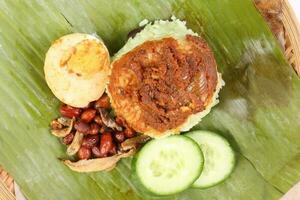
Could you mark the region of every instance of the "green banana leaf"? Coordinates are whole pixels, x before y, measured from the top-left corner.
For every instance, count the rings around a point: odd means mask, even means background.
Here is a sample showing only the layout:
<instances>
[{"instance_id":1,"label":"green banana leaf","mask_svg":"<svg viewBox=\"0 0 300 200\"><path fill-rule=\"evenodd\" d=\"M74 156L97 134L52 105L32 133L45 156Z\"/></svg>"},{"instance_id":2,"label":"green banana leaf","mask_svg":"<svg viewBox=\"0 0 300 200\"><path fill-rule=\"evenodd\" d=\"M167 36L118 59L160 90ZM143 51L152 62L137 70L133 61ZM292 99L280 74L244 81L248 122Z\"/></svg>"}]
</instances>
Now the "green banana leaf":
<instances>
[{"instance_id":1,"label":"green banana leaf","mask_svg":"<svg viewBox=\"0 0 300 200\"><path fill-rule=\"evenodd\" d=\"M56 158L65 157L65 147L54 137L49 134L49 123L52 118L56 117L59 103L47 87L43 74L43 62L45 53L53 40L67 33L76 32L97 33L104 41L113 55L126 41L126 34L136 27L141 20L168 19L172 14L187 21L187 25L206 39L214 51L220 70L226 83L220 95L220 104L194 129L206 129L218 132L228 138L237 152L237 165L231 177L220 185L204 190L190 189L180 194L162 198L166 199L269 200L277 199L300 179L300 80L286 62L276 41L270 31L250 0L102 0L35 0L23 1L0 0L0 164L11 173L29 200L84 199L158 199L139 191L131 176L130 159L122 160L114 171L85 174L73 173Z\"/></svg>"}]
</instances>

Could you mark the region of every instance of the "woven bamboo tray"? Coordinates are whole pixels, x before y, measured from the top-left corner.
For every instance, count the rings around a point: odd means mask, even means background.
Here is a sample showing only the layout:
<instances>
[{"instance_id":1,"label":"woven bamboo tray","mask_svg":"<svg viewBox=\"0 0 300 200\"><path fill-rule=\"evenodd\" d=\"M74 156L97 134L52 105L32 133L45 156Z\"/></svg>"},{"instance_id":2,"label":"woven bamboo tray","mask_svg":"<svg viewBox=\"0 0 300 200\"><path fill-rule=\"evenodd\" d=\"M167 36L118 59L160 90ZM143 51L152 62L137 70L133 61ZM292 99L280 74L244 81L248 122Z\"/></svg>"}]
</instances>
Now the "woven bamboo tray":
<instances>
[{"instance_id":1,"label":"woven bamboo tray","mask_svg":"<svg viewBox=\"0 0 300 200\"><path fill-rule=\"evenodd\" d=\"M282 7L281 18L284 29L284 37L285 41L284 50L284 54L287 59L289 63L300 77L300 26L295 14L293 10L288 1L289 0L284 0L282 3ZM12 177L0 166L0 200L15 200L15 194L14 181Z\"/></svg>"},{"instance_id":2,"label":"woven bamboo tray","mask_svg":"<svg viewBox=\"0 0 300 200\"><path fill-rule=\"evenodd\" d=\"M285 0L283 3L282 12L282 20L285 30L285 34L286 42L285 51L284 53L289 63L295 70L300 77L300 25L294 12L291 6L288 2L289 1Z\"/></svg>"}]
</instances>

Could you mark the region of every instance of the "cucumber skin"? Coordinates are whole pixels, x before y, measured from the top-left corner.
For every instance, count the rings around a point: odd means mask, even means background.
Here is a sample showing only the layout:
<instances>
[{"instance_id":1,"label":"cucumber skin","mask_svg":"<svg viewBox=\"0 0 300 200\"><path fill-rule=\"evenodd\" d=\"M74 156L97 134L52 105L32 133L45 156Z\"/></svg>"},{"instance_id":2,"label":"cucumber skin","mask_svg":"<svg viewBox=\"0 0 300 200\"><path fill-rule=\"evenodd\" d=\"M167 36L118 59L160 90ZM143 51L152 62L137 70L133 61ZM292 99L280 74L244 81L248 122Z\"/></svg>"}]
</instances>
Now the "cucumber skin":
<instances>
[{"instance_id":1,"label":"cucumber skin","mask_svg":"<svg viewBox=\"0 0 300 200\"><path fill-rule=\"evenodd\" d=\"M231 172L228 175L224 177L224 179L220 181L213 184L210 184L202 187L196 186L193 184L192 184L191 188L198 189L204 189L202 190L206 189L216 186L225 182L231 175L232 174L237 163L236 159L236 155L234 153L234 159L233 163L234 162L231 169L230 168Z\"/></svg>"},{"instance_id":2,"label":"cucumber skin","mask_svg":"<svg viewBox=\"0 0 300 200\"><path fill-rule=\"evenodd\" d=\"M191 188L198 189L207 189L213 187L222 183L226 181L230 176L232 174L237 163L237 159L236 154L231 145L230 145L234 158L233 156L233 161L232 166L230 170L231 172L221 180L218 182L201 187L197 186L196 187L193 183L191 187ZM192 138L188 136L186 136L195 132L202 131L204 131L209 134L214 135L218 135L221 139L225 141L225 142L230 144L227 139L223 136L210 131L202 130L193 130L195 131L188 132L184 134L187 138L188 137L192 139ZM205 164L205 159L204 162Z\"/></svg>"},{"instance_id":3,"label":"cucumber skin","mask_svg":"<svg viewBox=\"0 0 300 200\"><path fill-rule=\"evenodd\" d=\"M145 194L150 197L161 197L165 195L159 195L152 192L147 189L141 182L136 172L136 165L137 159L138 155L137 157L138 152L133 158L131 164L131 172L132 170L131 177L132 182L133 180L134 185L140 193L141 191L143 195Z\"/></svg>"},{"instance_id":4,"label":"cucumber skin","mask_svg":"<svg viewBox=\"0 0 300 200\"><path fill-rule=\"evenodd\" d=\"M140 151L134 155L134 156L131 163L131 169L132 171L131 178L134 184L138 190L145 193L150 196L155 197L164 197L174 195L182 192L190 188L194 188L192 186L194 182L198 179L202 172L204 165L205 160L204 159L204 155L200 147L197 142L196 142L191 138L184 135L174 135L168 137L174 137L178 136L180 137L184 137L187 139L192 141L198 146L202 156L203 160L199 168L199 175L195 180L191 182L191 184L181 191L172 193L172 194L163 195L154 193L146 188L142 183L139 178L136 172L136 165L137 159L139 155ZM148 141L151 142L152 140ZM146 142L145 146L147 144Z\"/></svg>"}]
</instances>

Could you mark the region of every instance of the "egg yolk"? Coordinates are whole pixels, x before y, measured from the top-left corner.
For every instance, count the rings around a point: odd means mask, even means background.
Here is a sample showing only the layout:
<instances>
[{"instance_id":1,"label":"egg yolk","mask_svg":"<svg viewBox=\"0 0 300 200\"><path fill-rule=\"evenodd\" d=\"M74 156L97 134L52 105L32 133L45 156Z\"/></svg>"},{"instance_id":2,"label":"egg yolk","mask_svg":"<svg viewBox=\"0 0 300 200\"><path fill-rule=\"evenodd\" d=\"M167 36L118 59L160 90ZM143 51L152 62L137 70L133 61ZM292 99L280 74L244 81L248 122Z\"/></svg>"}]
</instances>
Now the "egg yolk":
<instances>
[{"instance_id":1,"label":"egg yolk","mask_svg":"<svg viewBox=\"0 0 300 200\"><path fill-rule=\"evenodd\" d=\"M74 73L78 76L87 76L92 75L102 70L103 68L107 63L107 52L100 43L95 40L83 40L83 41L79 43L75 46L67 51L65 53L61 59L60 64L61 68L66 66L68 70L70 73Z\"/></svg>"}]
</instances>

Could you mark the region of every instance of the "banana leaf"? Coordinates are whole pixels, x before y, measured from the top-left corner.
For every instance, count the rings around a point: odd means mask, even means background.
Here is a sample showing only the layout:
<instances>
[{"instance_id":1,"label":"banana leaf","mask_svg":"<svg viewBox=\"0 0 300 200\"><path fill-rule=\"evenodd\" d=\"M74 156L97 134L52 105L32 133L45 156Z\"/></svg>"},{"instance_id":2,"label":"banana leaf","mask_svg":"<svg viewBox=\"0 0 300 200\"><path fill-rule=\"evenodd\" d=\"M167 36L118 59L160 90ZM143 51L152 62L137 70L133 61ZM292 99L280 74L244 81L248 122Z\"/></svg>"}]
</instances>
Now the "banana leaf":
<instances>
[{"instance_id":1,"label":"banana leaf","mask_svg":"<svg viewBox=\"0 0 300 200\"><path fill-rule=\"evenodd\" d=\"M56 117L59 103L47 87L43 73L43 62L45 54L53 40L67 33L76 32L96 33L104 40L112 55L126 42L127 33L136 27L141 20L167 19L172 15L187 21L187 25L206 39L214 51L218 65L226 84L220 95L220 104L194 129L206 129L218 132L229 139L237 153L237 165L231 177L220 185L205 190L191 189L177 195L161 198L166 199L225 199L269 200L277 199L300 179L300 97L300 80L286 61L274 37L250 0L123 0L47 0L43 1L37 0L21 1L1 0L0 5L0 154L0 164L11 173L29 200L82 199L158 199L140 191L132 179L130 168L130 159L122 160L114 171L84 174L72 172L57 159L65 156L65 147L49 133L49 123L52 118Z\"/></svg>"}]
</instances>

